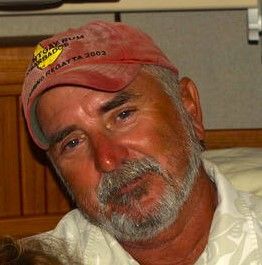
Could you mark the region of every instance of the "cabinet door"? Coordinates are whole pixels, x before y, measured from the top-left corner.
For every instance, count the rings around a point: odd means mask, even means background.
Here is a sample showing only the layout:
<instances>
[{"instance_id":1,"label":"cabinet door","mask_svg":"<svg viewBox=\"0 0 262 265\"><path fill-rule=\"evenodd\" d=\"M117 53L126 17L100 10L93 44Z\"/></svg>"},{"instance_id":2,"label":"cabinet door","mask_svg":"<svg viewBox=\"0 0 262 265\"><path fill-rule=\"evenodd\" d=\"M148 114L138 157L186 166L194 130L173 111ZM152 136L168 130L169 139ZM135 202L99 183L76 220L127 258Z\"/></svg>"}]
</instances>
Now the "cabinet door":
<instances>
[{"instance_id":1,"label":"cabinet door","mask_svg":"<svg viewBox=\"0 0 262 265\"><path fill-rule=\"evenodd\" d=\"M7 96L5 97L0 97L0 217L20 216L21 212L21 205L20 201L21 195L20 183L19 168L19 154L17 131L18 133L17 114L17 102L16 97Z\"/></svg>"}]
</instances>

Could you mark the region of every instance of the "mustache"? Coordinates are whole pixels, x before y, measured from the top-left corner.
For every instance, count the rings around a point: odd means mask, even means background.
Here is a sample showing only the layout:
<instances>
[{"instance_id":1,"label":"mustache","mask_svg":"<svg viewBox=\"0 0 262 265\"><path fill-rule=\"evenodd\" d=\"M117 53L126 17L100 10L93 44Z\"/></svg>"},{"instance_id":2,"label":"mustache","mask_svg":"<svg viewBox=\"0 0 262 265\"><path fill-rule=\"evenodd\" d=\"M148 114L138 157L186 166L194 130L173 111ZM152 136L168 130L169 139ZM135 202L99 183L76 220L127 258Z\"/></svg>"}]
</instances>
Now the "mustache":
<instances>
[{"instance_id":1,"label":"mustache","mask_svg":"<svg viewBox=\"0 0 262 265\"><path fill-rule=\"evenodd\" d=\"M136 179L140 178L144 174L152 173L156 173L163 176L163 171L160 166L157 162L150 158L145 158L143 159L138 159L125 161L120 168L103 174L102 179L98 188L98 200L103 204L105 204L113 198L119 192L121 188L127 185Z\"/></svg>"}]
</instances>

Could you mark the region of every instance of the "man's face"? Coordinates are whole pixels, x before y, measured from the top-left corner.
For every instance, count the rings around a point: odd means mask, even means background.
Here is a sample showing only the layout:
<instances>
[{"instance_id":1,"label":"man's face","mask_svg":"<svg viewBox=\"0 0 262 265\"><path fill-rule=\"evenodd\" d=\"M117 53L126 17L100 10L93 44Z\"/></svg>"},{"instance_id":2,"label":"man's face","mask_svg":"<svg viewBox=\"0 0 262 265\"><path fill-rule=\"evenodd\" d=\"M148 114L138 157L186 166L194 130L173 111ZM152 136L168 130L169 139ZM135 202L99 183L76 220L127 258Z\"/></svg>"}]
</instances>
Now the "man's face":
<instances>
[{"instance_id":1,"label":"man's face","mask_svg":"<svg viewBox=\"0 0 262 265\"><path fill-rule=\"evenodd\" d=\"M142 240L152 237L169 225L174 222L181 207L188 197L193 185L197 169L192 169L192 155L189 147L189 136L185 129L180 115L168 96L161 88L161 83L147 73L141 72L130 86L119 92L110 93L77 87L60 87L47 91L40 99L37 109L38 118L44 133L50 139L51 143L49 154L55 166L75 198L77 204L89 220L103 227L121 240Z\"/></svg>"}]
</instances>

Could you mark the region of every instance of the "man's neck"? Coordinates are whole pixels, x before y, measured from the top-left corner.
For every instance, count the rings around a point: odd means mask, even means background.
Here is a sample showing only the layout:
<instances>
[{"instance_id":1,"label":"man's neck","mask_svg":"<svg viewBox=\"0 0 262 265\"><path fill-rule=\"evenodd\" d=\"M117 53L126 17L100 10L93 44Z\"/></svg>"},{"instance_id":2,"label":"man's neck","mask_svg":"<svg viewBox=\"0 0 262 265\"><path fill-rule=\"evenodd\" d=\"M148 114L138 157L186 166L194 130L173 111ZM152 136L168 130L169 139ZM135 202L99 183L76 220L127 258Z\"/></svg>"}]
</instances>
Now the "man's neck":
<instances>
[{"instance_id":1,"label":"man's neck","mask_svg":"<svg viewBox=\"0 0 262 265\"><path fill-rule=\"evenodd\" d=\"M214 213L217 203L217 195L215 187L206 174L203 168L202 168L189 198L183 207L175 223L154 238L147 241L130 243L130 242L121 243L126 251L142 265L161 265L174 264L185 265L194 264L203 251L207 243L209 233Z\"/></svg>"}]
</instances>

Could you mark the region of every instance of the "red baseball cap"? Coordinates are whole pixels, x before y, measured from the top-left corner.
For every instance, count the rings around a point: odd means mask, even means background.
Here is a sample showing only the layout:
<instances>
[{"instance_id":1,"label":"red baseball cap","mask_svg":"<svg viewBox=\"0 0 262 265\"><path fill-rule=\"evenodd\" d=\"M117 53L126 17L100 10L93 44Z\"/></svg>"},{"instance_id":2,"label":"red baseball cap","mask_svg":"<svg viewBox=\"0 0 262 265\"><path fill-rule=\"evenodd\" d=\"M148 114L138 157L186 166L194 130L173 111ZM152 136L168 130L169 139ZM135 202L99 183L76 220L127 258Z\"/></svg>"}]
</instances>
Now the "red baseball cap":
<instances>
[{"instance_id":1,"label":"red baseball cap","mask_svg":"<svg viewBox=\"0 0 262 265\"><path fill-rule=\"evenodd\" d=\"M35 143L42 149L48 149L49 144L40 127L37 121L35 110L39 97L47 90L59 86L68 85L85 87L97 90L112 92L121 90L130 84L134 79L143 65L148 64L161 66L170 69L176 74L178 73L176 68L156 45L150 37L138 29L119 22L95 21L76 29L70 29L65 32L57 34L40 42L35 49L32 60L28 68L26 73L22 91L22 103L27 124L30 133Z\"/></svg>"}]
</instances>

